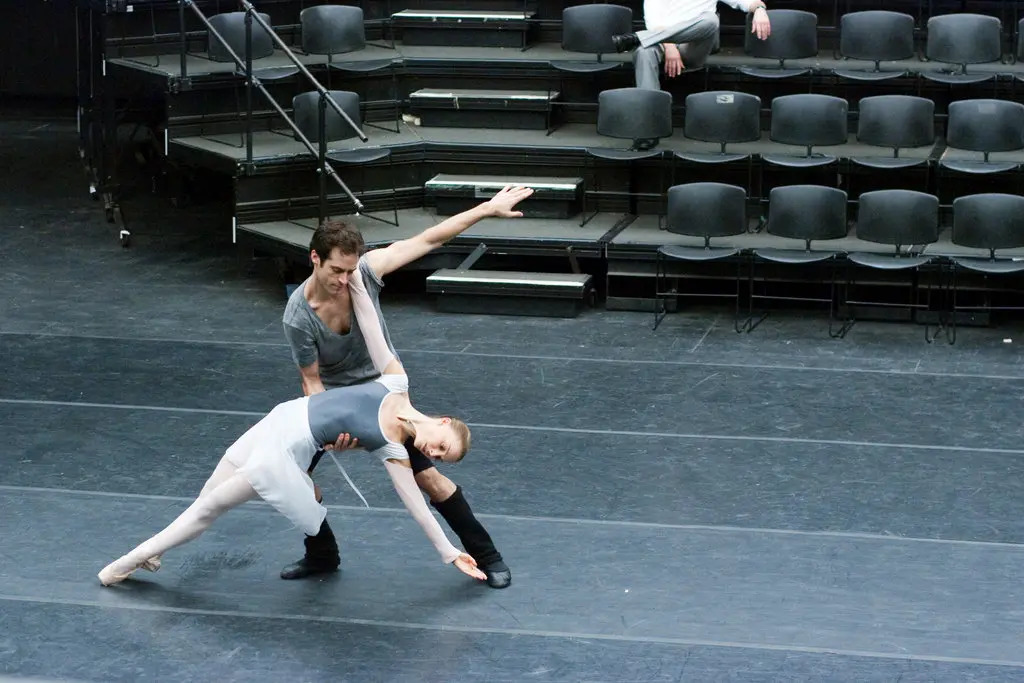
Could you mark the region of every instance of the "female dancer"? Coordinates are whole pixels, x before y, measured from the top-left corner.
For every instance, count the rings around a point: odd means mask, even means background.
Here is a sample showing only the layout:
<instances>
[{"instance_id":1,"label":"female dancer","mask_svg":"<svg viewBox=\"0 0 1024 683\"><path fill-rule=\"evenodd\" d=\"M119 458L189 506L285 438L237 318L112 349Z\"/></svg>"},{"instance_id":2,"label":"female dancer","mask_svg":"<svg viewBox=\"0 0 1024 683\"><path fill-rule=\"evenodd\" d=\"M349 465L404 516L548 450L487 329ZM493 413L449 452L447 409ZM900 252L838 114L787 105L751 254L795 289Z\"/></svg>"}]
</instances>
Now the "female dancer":
<instances>
[{"instance_id":1,"label":"female dancer","mask_svg":"<svg viewBox=\"0 0 1024 683\"><path fill-rule=\"evenodd\" d=\"M199 537L222 513L259 496L291 520L308 536L318 533L327 511L316 499L312 483L306 472L316 450L333 443L344 433L381 458L402 501L438 551L445 563L452 563L464 573L480 580L487 579L471 556L453 547L429 510L415 482L403 443L409 437L427 457L448 462L460 461L470 446L470 429L461 421L451 417L431 418L415 410L408 397L408 376L387 346L377 313L364 287L358 267L348 278L353 308L375 366L383 373L373 382L334 389L281 403L229 447L192 505L162 531L103 569L98 576L103 586L121 582L137 569L158 570L163 552Z\"/></svg>"}]
</instances>

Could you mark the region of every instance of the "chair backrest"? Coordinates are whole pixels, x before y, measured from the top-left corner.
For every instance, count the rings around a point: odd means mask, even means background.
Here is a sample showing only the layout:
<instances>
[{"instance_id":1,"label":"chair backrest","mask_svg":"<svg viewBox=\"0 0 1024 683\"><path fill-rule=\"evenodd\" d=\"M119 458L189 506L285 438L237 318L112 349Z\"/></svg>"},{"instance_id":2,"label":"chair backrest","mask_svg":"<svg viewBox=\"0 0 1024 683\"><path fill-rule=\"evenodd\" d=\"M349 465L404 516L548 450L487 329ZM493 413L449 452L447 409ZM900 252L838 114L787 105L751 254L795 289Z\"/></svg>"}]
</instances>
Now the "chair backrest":
<instances>
[{"instance_id":1,"label":"chair backrest","mask_svg":"<svg viewBox=\"0 0 1024 683\"><path fill-rule=\"evenodd\" d=\"M245 61L246 32L245 27L245 18L246 12L229 12L211 16L208 21L215 31L223 38L238 57ZM252 60L271 56L274 52L274 43L269 33L253 20L252 31ZM233 62L232 57L220 41L211 34L208 34L208 54L211 61L226 62ZM260 18L269 26L271 24L269 15L264 13L258 13Z\"/></svg>"},{"instance_id":2,"label":"chair backrest","mask_svg":"<svg viewBox=\"0 0 1024 683\"><path fill-rule=\"evenodd\" d=\"M862 98L859 103L857 140L862 143L896 149L922 146L935 143L934 101L925 98L903 95L882 95Z\"/></svg>"},{"instance_id":3,"label":"chair backrest","mask_svg":"<svg viewBox=\"0 0 1024 683\"><path fill-rule=\"evenodd\" d=\"M759 97L747 93L724 91L708 91L687 95L685 102L685 116L684 133L686 137L706 142L733 143L755 141L760 138L760 119L761 101Z\"/></svg>"},{"instance_id":4,"label":"chair backrest","mask_svg":"<svg viewBox=\"0 0 1024 683\"><path fill-rule=\"evenodd\" d=\"M667 221L666 228L671 233L708 238L741 234L747 231L746 200L746 193L744 189L737 186L714 182L699 182L672 186L668 191Z\"/></svg>"},{"instance_id":5,"label":"chair backrest","mask_svg":"<svg viewBox=\"0 0 1024 683\"><path fill-rule=\"evenodd\" d=\"M953 148L984 152L1012 151L1024 148L1024 104L1004 100L988 99L972 99L953 102L949 104L946 138L947 144Z\"/></svg>"},{"instance_id":6,"label":"chair backrest","mask_svg":"<svg viewBox=\"0 0 1024 683\"><path fill-rule=\"evenodd\" d=\"M958 197L953 202L953 221L952 240L954 244L967 247L994 250L1024 247L1024 196L995 193L985 193Z\"/></svg>"},{"instance_id":7,"label":"chair backrest","mask_svg":"<svg viewBox=\"0 0 1024 683\"><path fill-rule=\"evenodd\" d=\"M562 15L562 48L567 51L590 53L596 55L616 52L611 39L613 35L627 34L632 31L633 12L631 8L610 4L591 4L574 6L565 8Z\"/></svg>"},{"instance_id":8,"label":"chair backrest","mask_svg":"<svg viewBox=\"0 0 1024 683\"><path fill-rule=\"evenodd\" d=\"M1001 22L997 17L966 13L957 13L931 17L927 22L926 56L932 61L956 64L972 64L999 61L1002 54Z\"/></svg>"},{"instance_id":9,"label":"chair backrest","mask_svg":"<svg viewBox=\"0 0 1024 683\"><path fill-rule=\"evenodd\" d=\"M844 14L841 19L840 42L840 54L847 58L875 61L891 61L911 58L914 54L914 19L910 14L888 11L860 11Z\"/></svg>"},{"instance_id":10,"label":"chair backrest","mask_svg":"<svg viewBox=\"0 0 1024 683\"><path fill-rule=\"evenodd\" d=\"M603 91L599 94L597 132L602 135L617 138L631 139L660 138L672 135L672 96L665 91L636 88L617 88Z\"/></svg>"},{"instance_id":11,"label":"chair backrest","mask_svg":"<svg viewBox=\"0 0 1024 683\"><path fill-rule=\"evenodd\" d=\"M839 189L815 185L791 185L772 188L769 198L769 215L766 231L776 236L803 240L809 244L813 240L837 239L847 235L848 229L846 216L847 208L847 193Z\"/></svg>"},{"instance_id":12,"label":"chair backrest","mask_svg":"<svg viewBox=\"0 0 1024 683\"><path fill-rule=\"evenodd\" d=\"M318 91L309 91L293 97L293 118L300 131L312 142L319 142L319 101L320 95ZM325 140L330 141L343 140L357 136L356 131L327 103L325 114ZM360 109L360 98L357 93L346 91L328 91L329 95L356 124L360 124L362 120Z\"/></svg>"},{"instance_id":13,"label":"chair backrest","mask_svg":"<svg viewBox=\"0 0 1024 683\"><path fill-rule=\"evenodd\" d=\"M366 45L364 15L362 8L342 5L319 5L303 9L300 14L302 45L303 50L311 54L339 54L364 49Z\"/></svg>"},{"instance_id":14,"label":"chair backrest","mask_svg":"<svg viewBox=\"0 0 1024 683\"><path fill-rule=\"evenodd\" d=\"M813 57L817 55L817 15L803 10L782 10L767 10L771 27L770 36L765 40L760 40L751 31L751 16L747 18L744 47L745 53L752 57L780 59L793 59Z\"/></svg>"},{"instance_id":15,"label":"chair backrest","mask_svg":"<svg viewBox=\"0 0 1024 683\"><path fill-rule=\"evenodd\" d=\"M844 99L827 95L803 93L776 97L772 100L771 129L770 137L773 141L788 144L808 146L821 145L834 145L846 142L848 135L848 102Z\"/></svg>"},{"instance_id":16,"label":"chair backrest","mask_svg":"<svg viewBox=\"0 0 1024 683\"><path fill-rule=\"evenodd\" d=\"M934 195L902 189L891 189L867 192L860 195L858 203L857 237L862 240L897 246L933 243L937 241L939 230L939 199Z\"/></svg>"}]
</instances>

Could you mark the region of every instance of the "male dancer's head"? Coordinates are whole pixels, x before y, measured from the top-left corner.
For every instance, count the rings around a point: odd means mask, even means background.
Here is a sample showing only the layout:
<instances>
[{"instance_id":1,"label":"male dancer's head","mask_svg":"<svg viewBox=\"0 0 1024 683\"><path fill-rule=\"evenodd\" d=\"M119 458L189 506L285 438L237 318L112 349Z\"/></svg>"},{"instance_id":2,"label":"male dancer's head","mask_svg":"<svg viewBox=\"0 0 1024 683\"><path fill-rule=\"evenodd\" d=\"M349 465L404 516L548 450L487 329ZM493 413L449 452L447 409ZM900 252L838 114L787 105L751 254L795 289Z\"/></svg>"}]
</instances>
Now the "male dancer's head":
<instances>
[{"instance_id":1,"label":"male dancer's head","mask_svg":"<svg viewBox=\"0 0 1024 683\"><path fill-rule=\"evenodd\" d=\"M347 290L349 276L358 266L359 258L365 250L365 244L361 233L351 224L341 220L325 221L315 232L310 243L310 257L313 264L313 275L317 288L323 293L334 296Z\"/></svg>"}]
</instances>

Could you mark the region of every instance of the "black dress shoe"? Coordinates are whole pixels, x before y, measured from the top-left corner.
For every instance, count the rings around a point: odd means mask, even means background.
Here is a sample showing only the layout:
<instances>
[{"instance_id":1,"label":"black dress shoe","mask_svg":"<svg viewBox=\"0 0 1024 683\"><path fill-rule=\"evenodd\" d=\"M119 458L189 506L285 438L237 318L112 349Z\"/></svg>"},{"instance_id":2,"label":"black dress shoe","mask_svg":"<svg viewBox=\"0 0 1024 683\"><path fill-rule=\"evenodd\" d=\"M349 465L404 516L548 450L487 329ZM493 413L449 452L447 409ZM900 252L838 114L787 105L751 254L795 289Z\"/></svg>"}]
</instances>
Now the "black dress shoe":
<instances>
[{"instance_id":1,"label":"black dress shoe","mask_svg":"<svg viewBox=\"0 0 1024 683\"><path fill-rule=\"evenodd\" d=\"M641 45L641 41L635 33L625 34L613 35L611 38L615 50L620 53L638 49Z\"/></svg>"},{"instance_id":2,"label":"black dress shoe","mask_svg":"<svg viewBox=\"0 0 1024 683\"><path fill-rule=\"evenodd\" d=\"M310 576L333 573L338 571L339 563L325 562L313 560L304 557L298 561L283 568L280 574L281 579L292 580L306 578Z\"/></svg>"},{"instance_id":3,"label":"black dress shoe","mask_svg":"<svg viewBox=\"0 0 1024 683\"><path fill-rule=\"evenodd\" d=\"M498 561L481 568L487 577L486 583L493 588L499 589L508 587L511 583L511 571L503 561Z\"/></svg>"}]
</instances>

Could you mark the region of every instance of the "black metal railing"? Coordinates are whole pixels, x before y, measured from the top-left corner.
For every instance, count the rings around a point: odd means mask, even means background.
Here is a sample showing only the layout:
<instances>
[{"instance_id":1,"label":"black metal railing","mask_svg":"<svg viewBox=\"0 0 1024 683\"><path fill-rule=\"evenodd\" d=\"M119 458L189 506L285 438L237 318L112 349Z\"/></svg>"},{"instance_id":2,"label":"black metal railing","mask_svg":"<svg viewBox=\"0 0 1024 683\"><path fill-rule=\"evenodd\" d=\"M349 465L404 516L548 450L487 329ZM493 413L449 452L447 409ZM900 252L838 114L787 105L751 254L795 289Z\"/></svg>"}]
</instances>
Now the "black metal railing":
<instances>
[{"instance_id":1,"label":"black metal railing","mask_svg":"<svg viewBox=\"0 0 1024 683\"><path fill-rule=\"evenodd\" d=\"M179 18L181 35L180 52L181 80L187 81L187 41L185 24L186 6L191 9L208 31L211 38L218 40L246 80L246 169L251 171L253 164L253 118L252 95L255 88L291 129L295 136L317 160L319 183L318 219L321 224L327 216L327 178L332 179L353 203L357 213L364 209L362 202L354 195L327 160L326 119L328 105L353 129L361 142L366 142L368 137L296 56L275 31L259 15L254 6L247 0L240 0L239 6L245 13L245 59L240 58L221 34L216 30L194 0L179 0ZM319 128L318 143L316 147L268 91L253 70L252 57L252 31L254 22L267 33L275 44L319 93Z\"/></svg>"}]
</instances>

